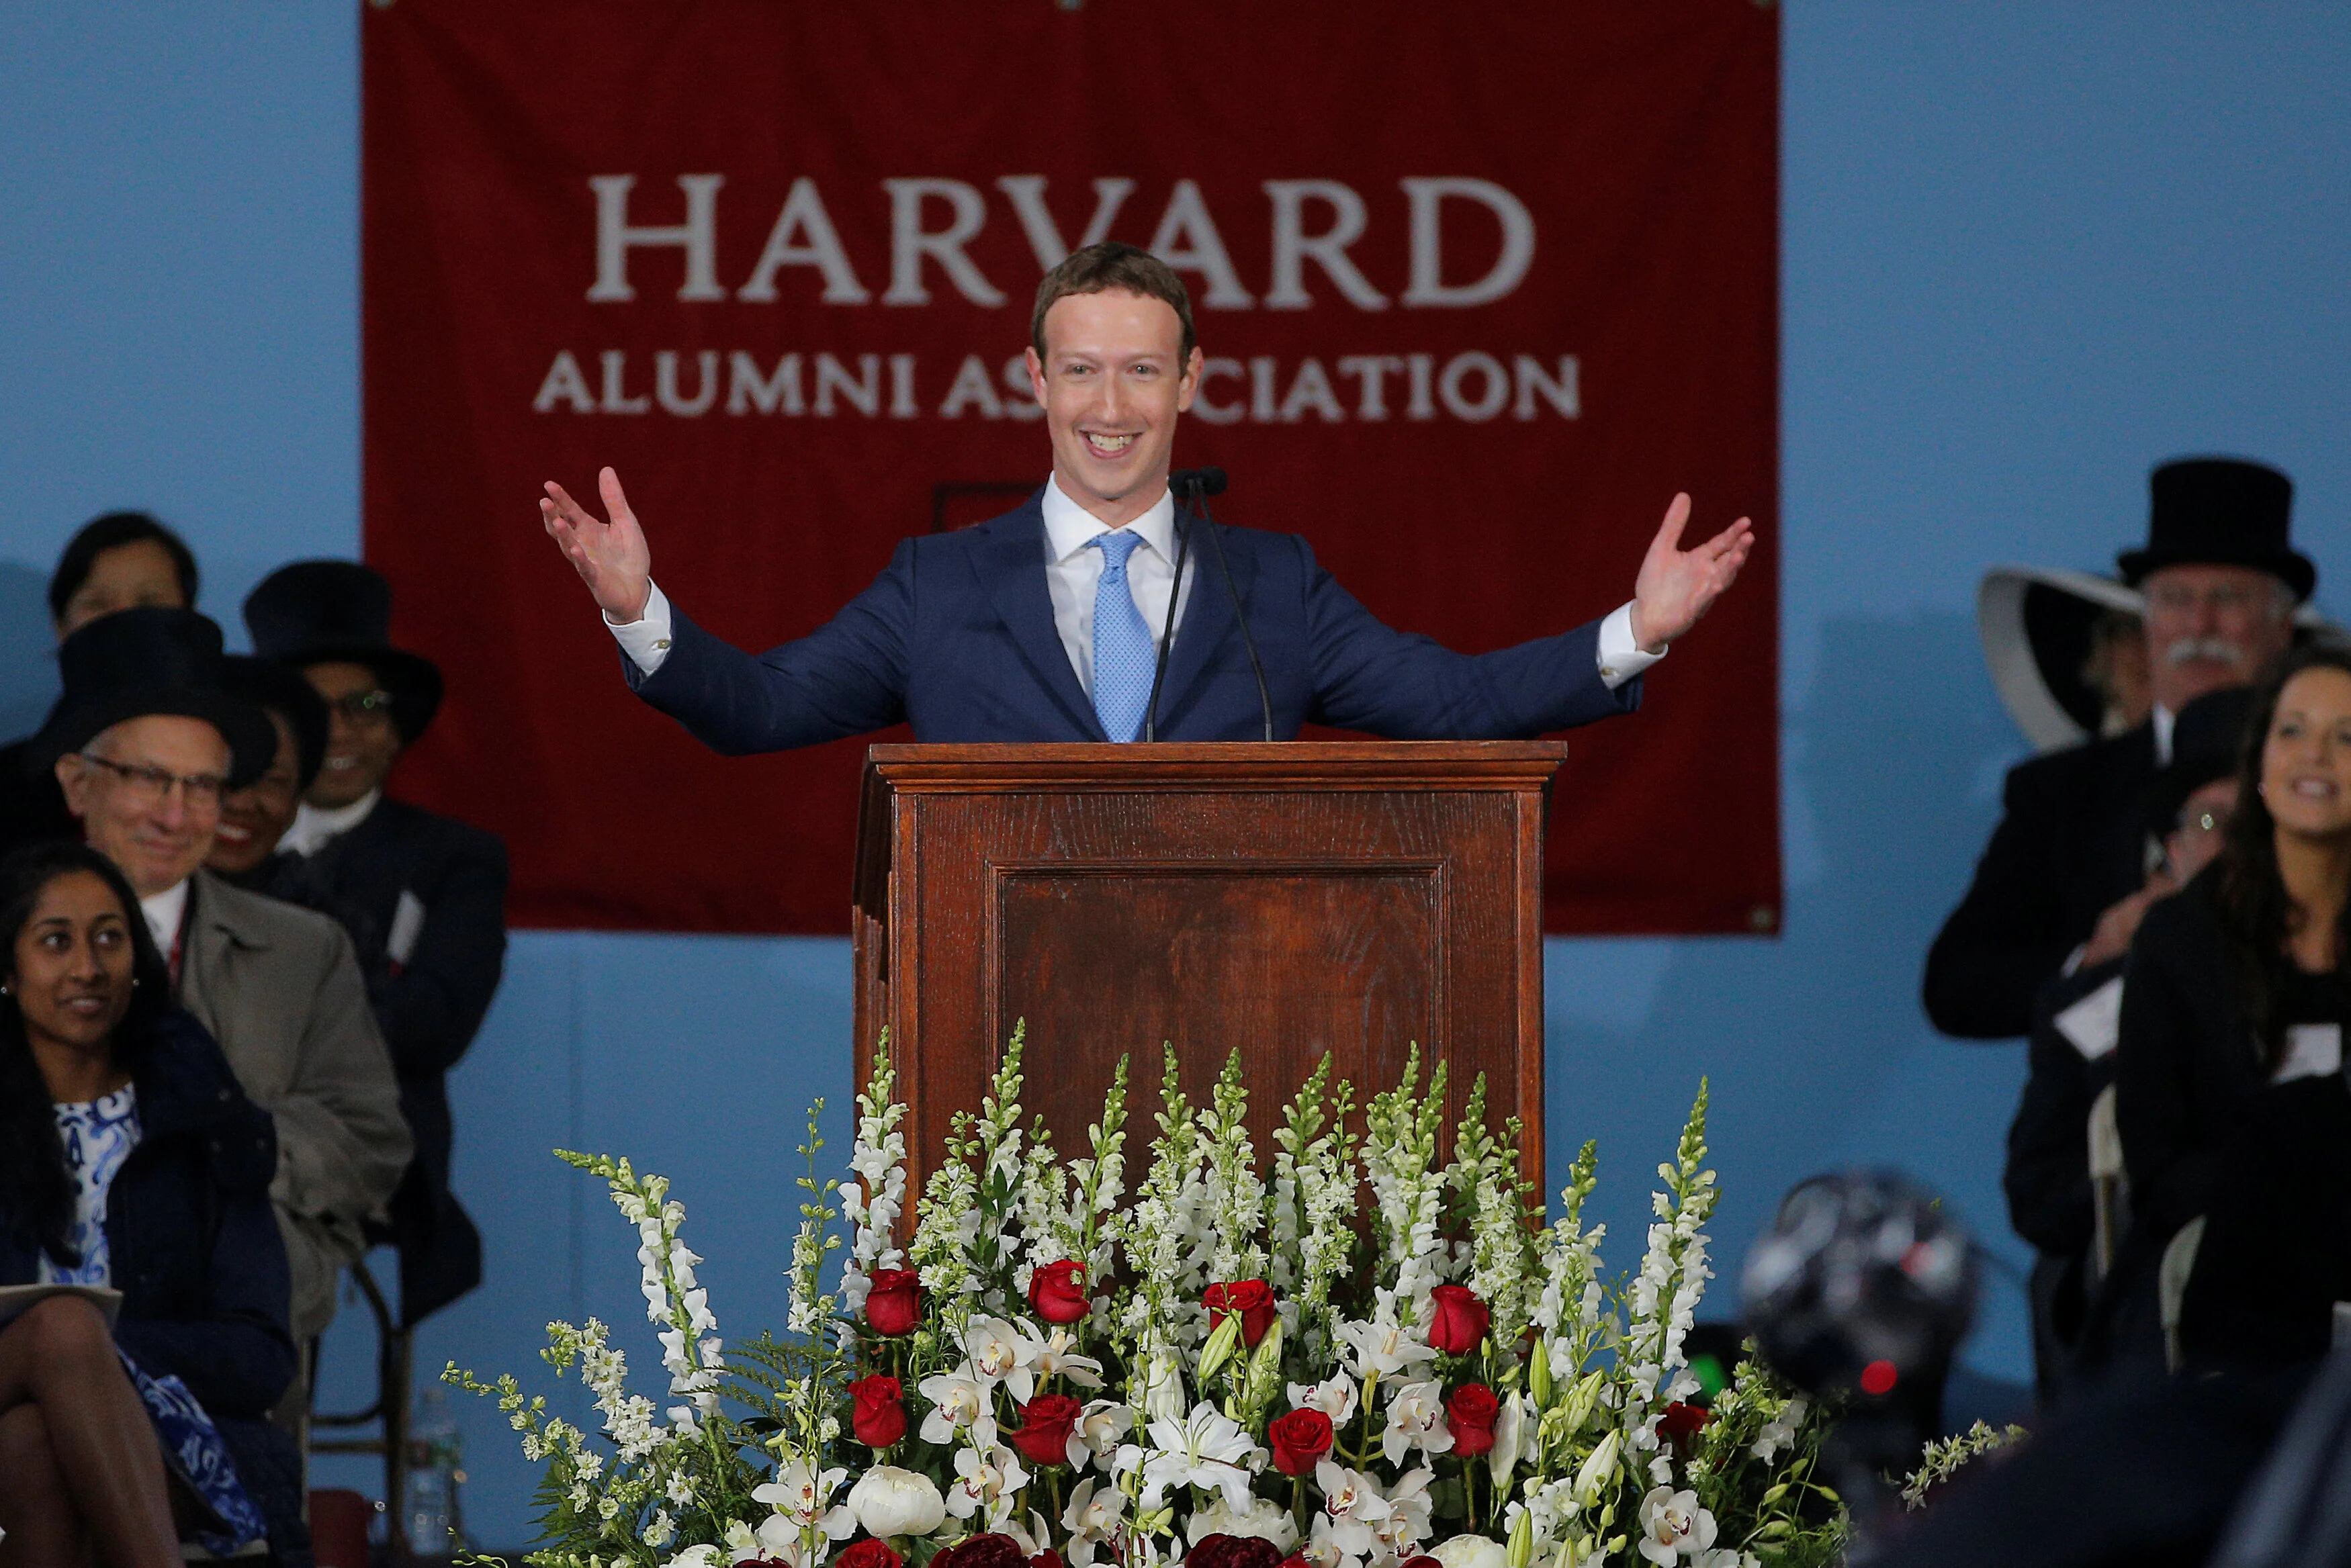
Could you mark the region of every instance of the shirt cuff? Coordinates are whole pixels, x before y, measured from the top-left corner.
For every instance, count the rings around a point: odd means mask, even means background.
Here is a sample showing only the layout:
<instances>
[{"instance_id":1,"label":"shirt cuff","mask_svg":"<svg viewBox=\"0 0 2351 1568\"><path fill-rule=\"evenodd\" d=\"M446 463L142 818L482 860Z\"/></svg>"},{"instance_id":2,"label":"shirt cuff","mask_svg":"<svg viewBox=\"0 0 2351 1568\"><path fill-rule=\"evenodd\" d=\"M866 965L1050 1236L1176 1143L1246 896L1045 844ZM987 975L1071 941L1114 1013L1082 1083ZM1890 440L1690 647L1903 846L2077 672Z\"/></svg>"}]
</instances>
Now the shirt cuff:
<instances>
[{"instance_id":1,"label":"shirt cuff","mask_svg":"<svg viewBox=\"0 0 2351 1568\"><path fill-rule=\"evenodd\" d=\"M1611 691L1644 673L1666 656L1663 651L1652 654L1639 649L1633 635L1631 621L1632 605L1628 602L1613 612L1602 622L1597 641L1597 665L1603 682Z\"/></svg>"},{"instance_id":2,"label":"shirt cuff","mask_svg":"<svg viewBox=\"0 0 2351 1568\"><path fill-rule=\"evenodd\" d=\"M649 676L656 672L667 656L672 641L672 615L670 604L657 584L649 584L648 599L638 620L618 624L607 614L603 620L617 642L643 674Z\"/></svg>"}]
</instances>

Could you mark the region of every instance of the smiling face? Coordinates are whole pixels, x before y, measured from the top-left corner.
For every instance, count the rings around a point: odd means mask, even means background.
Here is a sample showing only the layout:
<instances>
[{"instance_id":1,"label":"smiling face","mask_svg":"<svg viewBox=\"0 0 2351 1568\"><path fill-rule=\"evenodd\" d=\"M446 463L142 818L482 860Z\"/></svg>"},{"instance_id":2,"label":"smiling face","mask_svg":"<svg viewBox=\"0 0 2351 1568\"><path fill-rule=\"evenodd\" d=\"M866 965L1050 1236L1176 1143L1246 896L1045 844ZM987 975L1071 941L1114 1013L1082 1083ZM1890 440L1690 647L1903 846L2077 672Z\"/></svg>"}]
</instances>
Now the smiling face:
<instances>
[{"instance_id":1,"label":"smiling face","mask_svg":"<svg viewBox=\"0 0 2351 1568\"><path fill-rule=\"evenodd\" d=\"M220 787L230 765L230 748L219 731L202 720L178 715L143 715L113 726L57 763L57 775L70 810L81 821L88 843L113 861L142 898L168 889L189 877L209 854L219 820Z\"/></svg>"},{"instance_id":2,"label":"smiling face","mask_svg":"<svg viewBox=\"0 0 2351 1568\"><path fill-rule=\"evenodd\" d=\"M2287 645L2291 636L2292 596L2283 582L2271 574L2246 566L2184 564L2150 572L2142 586L2146 605L2145 626L2149 681L2154 701L2174 714L2207 692L2251 683Z\"/></svg>"},{"instance_id":3,"label":"smiling face","mask_svg":"<svg viewBox=\"0 0 2351 1568\"><path fill-rule=\"evenodd\" d=\"M1191 407L1203 362L1199 349L1183 355L1181 325L1173 307L1162 300L1118 289L1065 296L1052 305L1044 320L1045 353L1027 353L1034 394L1046 413L1058 482L1064 493L1109 526L1118 527L1150 510L1165 488L1178 415Z\"/></svg>"},{"instance_id":4,"label":"smiling face","mask_svg":"<svg viewBox=\"0 0 2351 1568\"><path fill-rule=\"evenodd\" d=\"M255 784L225 796L214 845L205 863L213 870L234 877L244 874L266 860L292 823L301 801L298 747L290 726L283 715L271 709L269 713L278 742L271 765Z\"/></svg>"},{"instance_id":5,"label":"smiling face","mask_svg":"<svg viewBox=\"0 0 2351 1568\"><path fill-rule=\"evenodd\" d=\"M310 665L303 672L329 707L330 731L322 766L307 796L310 804L328 810L350 805L381 785L402 750L402 736L392 722L389 696L376 672L363 664L338 661Z\"/></svg>"},{"instance_id":6,"label":"smiling face","mask_svg":"<svg viewBox=\"0 0 2351 1568\"><path fill-rule=\"evenodd\" d=\"M2261 796L2280 833L2310 839L2339 839L2351 832L2351 673L2325 665L2297 672L2282 689L2263 745L2261 770Z\"/></svg>"},{"instance_id":7,"label":"smiling face","mask_svg":"<svg viewBox=\"0 0 2351 1568\"><path fill-rule=\"evenodd\" d=\"M28 1041L37 1053L45 1046L82 1054L105 1052L130 1005L134 950L129 922L132 917L102 878L86 869L57 875L43 888L10 955L9 991L19 1005Z\"/></svg>"}]
</instances>

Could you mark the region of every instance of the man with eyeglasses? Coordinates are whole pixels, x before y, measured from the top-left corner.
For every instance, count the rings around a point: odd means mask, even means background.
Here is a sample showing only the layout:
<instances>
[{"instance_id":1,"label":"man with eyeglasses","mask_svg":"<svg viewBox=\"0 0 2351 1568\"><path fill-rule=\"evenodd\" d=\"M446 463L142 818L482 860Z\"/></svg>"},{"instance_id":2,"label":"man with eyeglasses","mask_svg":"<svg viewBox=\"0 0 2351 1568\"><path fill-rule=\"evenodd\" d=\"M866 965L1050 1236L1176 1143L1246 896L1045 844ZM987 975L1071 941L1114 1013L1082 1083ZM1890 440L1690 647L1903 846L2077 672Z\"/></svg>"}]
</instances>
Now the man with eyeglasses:
<instances>
[{"instance_id":1,"label":"man with eyeglasses","mask_svg":"<svg viewBox=\"0 0 2351 1568\"><path fill-rule=\"evenodd\" d=\"M2153 713L2131 730L2027 761L2007 775L2003 817L1980 861L1970 888L1938 934L1927 961L1921 997L1929 1018L1947 1035L1999 1040L2028 1033L2037 993L2051 980L2122 956L2148 905L2178 887L2145 826L2144 801L2158 772L2170 759L2176 717L2199 695L2250 683L2293 639L2295 610L2315 587L2316 566L2290 545L2292 483L2285 474L2258 462L2206 457L2166 462L2152 472L2148 543L2117 557L2124 581L2140 589Z\"/></svg>"},{"instance_id":2,"label":"man with eyeglasses","mask_svg":"<svg viewBox=\"0 0 2351 1568\"><path fill-rule=\"evenodd\" d=\"M274 1116L280 1160L272 1189L292 1268L291 1328L298 1342L316 1336L333 1317L336 1272L364 1253L363 1226L385 1209L413 1149L386 1049L373 1019L350 940L336 921L231 885L203 867L218 835L224 794L256 782L273 763L278 737L265 711L225 686L219 628L186 609L138 607L106 617L68 636L58 649L65 691L40 747L88 840L124 871L167 961L177 1000L215 1036L248 1095Z\"/></svg>"},{"instance_id":3,"label":"man with eyeglasses","mask_svg":"<svg viewBox=\"0 0 2351 1568\"><path fill-rule=\"evenodd\" d=\"M508 873L504 845L496 836L387 795L384 786L397 762L426 732L442 701L443 678L432 660L391 642L391 589L381 575L360 563L318 559L282 566L256 587L244 606L256 652L304 678L325 704L328 722L323 758L279 846L304 858L315 882L365 926L384 961L373 989L377 1017L399 1077L402 1108L417 1138L416 1159L391 1204L391 1235L401 1251L402 1321L412 1324L479 1283L479 1234L448 1187L454 1129L444 1079L473 1043L499 983L506 941L503 905Z\"/></svg>"}]
</instances>

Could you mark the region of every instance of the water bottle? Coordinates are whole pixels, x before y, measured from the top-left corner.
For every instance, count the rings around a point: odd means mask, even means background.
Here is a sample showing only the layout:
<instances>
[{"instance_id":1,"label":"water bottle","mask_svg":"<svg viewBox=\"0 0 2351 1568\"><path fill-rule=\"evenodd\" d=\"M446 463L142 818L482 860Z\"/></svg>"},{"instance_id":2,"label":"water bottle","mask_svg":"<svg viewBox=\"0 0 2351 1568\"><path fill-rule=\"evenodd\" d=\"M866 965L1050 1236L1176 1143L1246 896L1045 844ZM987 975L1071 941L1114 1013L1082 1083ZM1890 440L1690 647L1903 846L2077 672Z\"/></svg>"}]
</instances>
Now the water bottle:
<instances>
[{"instance_id":1,"label":"water bottle","mask_svg":"<svg viewBox=\"0 0 2351 1568\"><path fill-rule=\"evenodd\" d=\"M460 1545L456 1532L459 1515L456 1490L460 1480L461 1443L459 1429L444 1387L436 1384L427 1388L417 1404L407 1438L402 1523L412 1556L419 1562L447 1562Z\"/></svg>"}]
</instances>

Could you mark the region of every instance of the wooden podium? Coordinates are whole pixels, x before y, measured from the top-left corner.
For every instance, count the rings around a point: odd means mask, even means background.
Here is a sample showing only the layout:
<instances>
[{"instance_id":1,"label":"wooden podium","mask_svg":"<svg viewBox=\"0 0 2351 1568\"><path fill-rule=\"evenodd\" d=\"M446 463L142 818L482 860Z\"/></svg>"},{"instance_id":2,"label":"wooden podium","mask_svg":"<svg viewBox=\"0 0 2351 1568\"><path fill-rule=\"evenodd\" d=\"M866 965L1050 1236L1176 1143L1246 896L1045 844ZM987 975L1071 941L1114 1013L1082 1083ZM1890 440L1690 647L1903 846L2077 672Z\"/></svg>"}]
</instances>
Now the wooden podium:
<instances>
[{"instance_id":1,"label":"wooden podium","mask_svg":"<svg viewBox=\"0 0 2351 1568\"><path fill-rule=\"evenodd\" d=\"M1411 1042L1450 1062L1449 1124L1482 1071L1492 1126L1515 1113L1525 1118L1524 1169L1541 1181L1542 996L1541 885L1548 787L1567 750L1561 742L1290 742L873 746L862 785L854 919L856 1065L861 1085L885 1025L911 1115L909 1178L917 1192L957 1110L977 1109L1016 1020L1027 1020L1025 1107L1044 1116L1064 1157L1080 1154L1119 1056L1130 1055L1129 1186L1153 1132L1162 1041L1172 1043L1196 1106L1236 1045L1249 1068L1252 1134L1265 1161L1279 1110L1327 1050L1362 1103L1395 1082Z\"/></svg>"}]
</instances>

